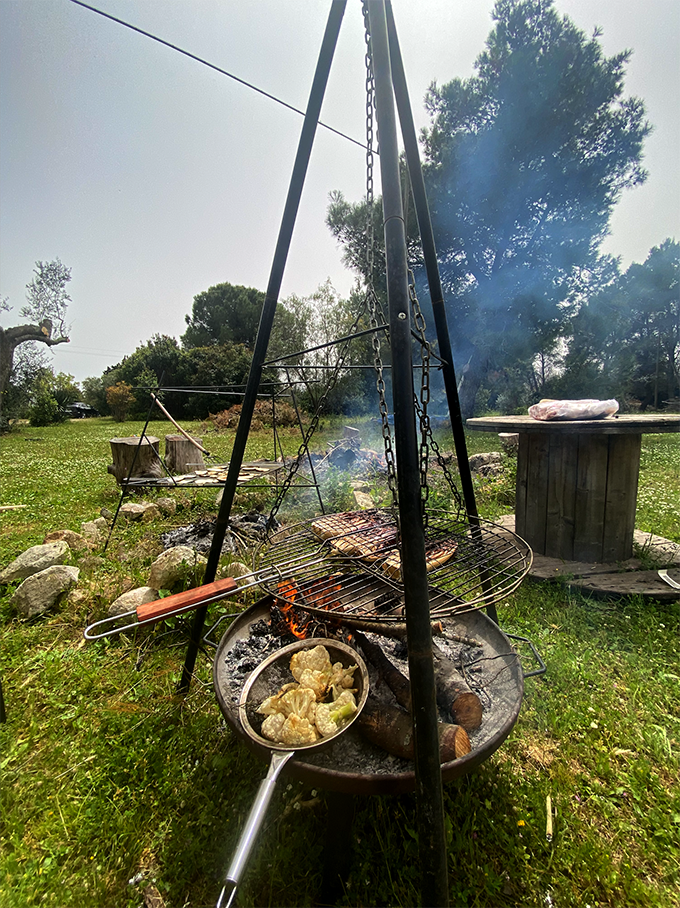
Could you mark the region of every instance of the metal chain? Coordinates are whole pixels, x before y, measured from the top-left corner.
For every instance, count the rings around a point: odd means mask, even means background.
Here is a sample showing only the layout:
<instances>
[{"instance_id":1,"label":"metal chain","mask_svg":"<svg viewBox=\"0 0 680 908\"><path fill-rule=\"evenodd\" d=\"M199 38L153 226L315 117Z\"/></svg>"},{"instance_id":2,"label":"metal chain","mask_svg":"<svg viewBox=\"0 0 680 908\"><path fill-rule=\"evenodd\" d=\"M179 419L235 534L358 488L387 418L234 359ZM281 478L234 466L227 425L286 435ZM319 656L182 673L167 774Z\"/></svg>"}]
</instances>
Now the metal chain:
<instances>
[{"instance_id":1,"label":"metal chain","mask_svg":"<svg viewBox=\"0 0 680 908\"><path fill-rule=\"evenodd\" d=\"M389 420L380 337L378 330L378 313L379 303L374 286L374 261L375 239L373 216L374 196L374 154L373 150L374 130L375 89L372 52L368 12L368 0L363 0L362 9L364 21L366 52L365 56L366 76L365 84L366 94L366 226L365 230L366 244L366 304L373 332L372 343L384 449L388 483L392 498L395 516L398 522L398 500L396 463Z\"/></svg>"},{"instance_id":2,"label":"metal chain","mask_svg":"<svg viewBox=\"0 0 680 908\"><path fill-rule=\"evenodd\" d=\"M429 496L428 470L429 460L429 449L428 438L432 436L428 408L431 396L430 385L430 345L426 338L426 324L417 295L413 271L409 267L408 274L408 290L415 334L419 335L422 367L421 374L420 407L416 397L416 409L418 410L421 436L419 451L421 506L424 526L427 527L427 512L426 507Z\"/></svg>"},{"instance_id":3,"label":"metal chain","mask_svg":"<svg viewBox=\"0 0 680 908\"><path fill-rule=\"evenodd\" d=\"M336 385L345 362L352 340L351 336L357 329L362 313L359 312L342 346L326 387L318 403L311 421L296 455L283 482L270 512L269 519L271 525L299 469L303 455L308 450L311 439L318 426L323 410L324 405L330 393Z\"/></svg>"},{"instance_id":4,"label":"metal chain","mask_svg":"<svg viewBox=\"0 0 680 908\"><path fill-rule=\"evenodd\" d=\"M429 450L432 450L450 488L459 514L464 506L457 487L434 437L428 412L428 405L431 399L430 372L431 345L426 338L426 324L417 295L413 271L409 270L409 292L415 329L419 337L422 354L422 373L420 402L415 397L415 403L421 431L420 461L421 500L425 525L427 525L427 516L425 509L429 496L428 470L429 458Z\"/></svg>"}]
</instances>

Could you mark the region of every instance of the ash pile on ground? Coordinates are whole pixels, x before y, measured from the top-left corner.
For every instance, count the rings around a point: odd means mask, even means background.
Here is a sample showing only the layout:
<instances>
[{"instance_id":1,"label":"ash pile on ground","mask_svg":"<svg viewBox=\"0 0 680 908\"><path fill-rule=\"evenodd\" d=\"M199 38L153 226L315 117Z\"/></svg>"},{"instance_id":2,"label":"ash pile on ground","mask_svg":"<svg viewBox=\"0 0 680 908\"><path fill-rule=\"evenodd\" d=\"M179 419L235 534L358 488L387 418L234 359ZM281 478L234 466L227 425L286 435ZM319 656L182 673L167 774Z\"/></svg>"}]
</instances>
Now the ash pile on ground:
<instances>
[{"instance_id":1,"label":"ash pile on ground","mask_svg":"<svg viewBox=\"0 0 680 908\"><path fill-rule=\"evenodd\" d=\"M191 547L200 554L207 555L210 550L215 529L215 521L205 519L189 525L173 529L161 535L161 541L165 549L181 545L186 545ZM226 533L222 548L222 554L230 554L238 551L231 528L236 534L260 541L264 540L267 534L269 520L267 516L256 511L252 511L244 515L232 515L229 522L230 528ZM274 530L280 525L274 520Z\"/></svg>"}]
</instances>

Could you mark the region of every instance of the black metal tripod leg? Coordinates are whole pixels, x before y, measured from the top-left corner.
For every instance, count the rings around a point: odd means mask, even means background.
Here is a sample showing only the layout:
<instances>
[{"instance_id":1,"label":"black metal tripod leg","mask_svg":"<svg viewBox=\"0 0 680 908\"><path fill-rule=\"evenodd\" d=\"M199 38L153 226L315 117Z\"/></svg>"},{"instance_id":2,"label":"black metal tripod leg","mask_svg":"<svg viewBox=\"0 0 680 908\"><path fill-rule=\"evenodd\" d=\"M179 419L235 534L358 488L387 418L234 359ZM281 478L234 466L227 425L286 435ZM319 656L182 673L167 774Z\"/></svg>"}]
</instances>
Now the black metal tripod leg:
<instances>
[{"instance_id":1,"label":"black metal tripod leg","mask_svg":"<svg viewBox=\"0 0 680 908\"><path fill-rule=\"evenodd\" d=\"M322 883L316 904L320 906L332 906L342 897L351 863L351 834L355 810L356 795L341 793L331 791L326 793L326 799L328 810Z\"/></svg>"}]
</instances>

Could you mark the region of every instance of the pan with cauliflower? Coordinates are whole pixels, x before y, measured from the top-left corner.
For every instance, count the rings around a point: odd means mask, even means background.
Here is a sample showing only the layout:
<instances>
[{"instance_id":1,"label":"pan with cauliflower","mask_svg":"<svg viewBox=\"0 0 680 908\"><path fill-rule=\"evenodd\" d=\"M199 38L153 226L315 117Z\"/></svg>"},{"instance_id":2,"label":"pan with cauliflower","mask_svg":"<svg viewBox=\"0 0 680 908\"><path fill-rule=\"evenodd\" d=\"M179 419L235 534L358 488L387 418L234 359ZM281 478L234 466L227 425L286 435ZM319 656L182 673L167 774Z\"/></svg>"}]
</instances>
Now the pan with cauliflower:
<instances>
[{"instance_id":1,"label":"pan with cauliflower","mask_svg":"<svg viewBox=\"0 0 680 908\"><path fill-rule=\"evenodd\" d=\"M312 648L296 652L291 656L290 669L295 681L284 685L277 693L265 699L257 709L258 713L265 716L261 729L261 735L276 743L294 748L314 743L337 733L357 711L353 677L358 665L345 666L340 662L332 663L326 646L318 645Z\"/></svg>"}]
</instances>

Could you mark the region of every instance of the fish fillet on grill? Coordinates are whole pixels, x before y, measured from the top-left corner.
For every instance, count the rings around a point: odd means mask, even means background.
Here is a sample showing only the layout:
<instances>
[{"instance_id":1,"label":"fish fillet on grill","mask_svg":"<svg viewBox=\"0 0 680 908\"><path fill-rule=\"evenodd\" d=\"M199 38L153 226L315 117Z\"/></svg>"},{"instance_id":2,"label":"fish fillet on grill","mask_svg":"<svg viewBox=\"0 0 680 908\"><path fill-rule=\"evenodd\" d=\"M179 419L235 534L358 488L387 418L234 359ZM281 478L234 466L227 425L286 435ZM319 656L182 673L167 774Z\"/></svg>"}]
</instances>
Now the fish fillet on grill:
<instances>
[{"instance_id":1,"label":"fish fillet on grill","mask_svg":"<svg viewBox=\"0 0 680 908\"><path fill-rule=\"evenodd\" d=\"M357 557L370 562L378 560L398 544L397 531L391 519L380 512L370 511L357 511L325 516L314 521L311 525L312 531L318 536L329 541L333 550L339 554L349 557Z\"/></svg>"},{"instance_id":2,"label":"fish fillet on grill","mask_svg":"<svg viewBox=\"0 0 680 908\"><path fill-rule=\"evenodd\" d=\"M454 538L437 543L431 543L426 546L426 568L428 573L444 565L454 556L459 544ZM400 552L395 550L381 563L380 568L387 574L394 579L401 581L402 577Z\"/></svg>"}]
</instances>

